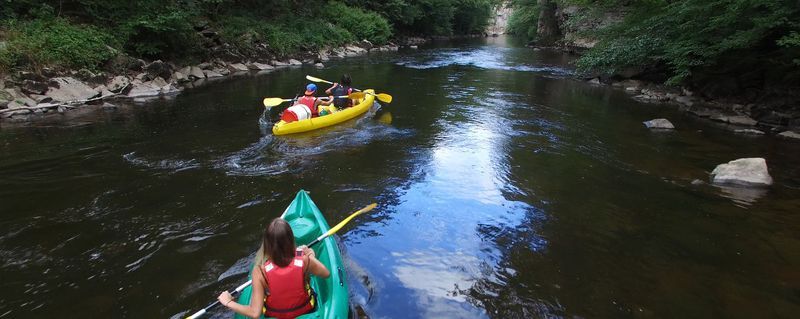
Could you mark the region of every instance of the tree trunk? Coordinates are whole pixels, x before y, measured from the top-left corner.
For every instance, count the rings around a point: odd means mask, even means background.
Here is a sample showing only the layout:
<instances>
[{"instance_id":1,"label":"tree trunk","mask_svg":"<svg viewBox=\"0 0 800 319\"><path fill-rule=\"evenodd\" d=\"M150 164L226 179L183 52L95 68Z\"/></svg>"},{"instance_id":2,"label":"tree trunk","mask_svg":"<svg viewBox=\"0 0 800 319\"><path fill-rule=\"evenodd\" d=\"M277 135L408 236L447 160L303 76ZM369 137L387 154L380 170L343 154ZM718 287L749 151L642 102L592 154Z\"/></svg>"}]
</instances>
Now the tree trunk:
<instances>
[{"instance_id":1,"label":"tree trunk","mask_svg":"<svg viewBox=\"0 0 800 319\"><path fill-rule=\"evenodd\" d=\"M561 34L555 14L556 12L556 6L553 0L537 0L540 11L537 30L537 43L541 45L551 45L560 38Z\"/></svg>"}]
</instances>

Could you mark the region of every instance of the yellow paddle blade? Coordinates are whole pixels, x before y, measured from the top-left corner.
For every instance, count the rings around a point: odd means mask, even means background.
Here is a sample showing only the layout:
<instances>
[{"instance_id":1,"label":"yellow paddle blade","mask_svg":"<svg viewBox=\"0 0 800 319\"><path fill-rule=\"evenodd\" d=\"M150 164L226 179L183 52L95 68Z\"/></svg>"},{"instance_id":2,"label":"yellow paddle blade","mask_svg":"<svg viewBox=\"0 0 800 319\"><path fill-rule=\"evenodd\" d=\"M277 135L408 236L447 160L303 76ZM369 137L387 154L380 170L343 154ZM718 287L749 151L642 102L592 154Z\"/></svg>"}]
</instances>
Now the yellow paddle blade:
<instances>
[{"instance_id":1,"label":"yellow paddle blade","mask_svg":"<svg viewBox=\"0 0 800 319\"><path fill-rule=\"evenodd\" d=\"M386 103L391 103L393 99L394 98L390 95L385 93L380 93L376 95L376 96L379 101Z\"/></svg>"},{"instance_id":2,"label":"yellow paddle blade","mask_svg":"<svg viewBox=\"0 0 800 319\"><path fill-rule=\"evenodd\" d=\"M387 112L382 113L377 120L379 122L385 124L391 124L392 120L392 116L391 113Z\"/></svg>"},{"instance_id":3,"label":"yellow paddle blade","mask_svg":"<svg viewBox=\"0 0 800 319\"><path fill-rule=\"evenodd\" d=\"M291 99L273 98L264 98L263 102L264 106L268 108L276 106L281 104L285 101L289 101Z\"/></svg>"},{"instance_id":4,"label":"yellow paddle blade","mask_svg":"<svg viewBox=\"0 0 800 319\"><path fill-rule=\"evenodd\" d=\"M326 237L331 235L335 233L351 220L357 216L364 213L369 211L375 208L377 206L376 202L371 204L355 212L348 217L332 228L322 236L319 237L321 238Z\"/></svg>"},{"instance_id":5,"label":"yellow paddle blade","mask_svg":"<svg viewBox=\"0 0 800 319\"><path fill-rule=\"evenodd\" d=\"M306 79L313 82L320 82L324 83L333 84L332 82L322 79L318 78L308 75L307 74Z\"/></svg>"},{"instance_id":6,"label":"yellow paddle blade","mask_svg":"<svg viewBox=\"0 0 800 319\"><path fill-rule=\"evenodd\" d=\"M349 99L360 100L364 98L365 97L365 93L361 92L352 92L354 93L350 93L348 96Z\"/></svg>"}]
</instances>

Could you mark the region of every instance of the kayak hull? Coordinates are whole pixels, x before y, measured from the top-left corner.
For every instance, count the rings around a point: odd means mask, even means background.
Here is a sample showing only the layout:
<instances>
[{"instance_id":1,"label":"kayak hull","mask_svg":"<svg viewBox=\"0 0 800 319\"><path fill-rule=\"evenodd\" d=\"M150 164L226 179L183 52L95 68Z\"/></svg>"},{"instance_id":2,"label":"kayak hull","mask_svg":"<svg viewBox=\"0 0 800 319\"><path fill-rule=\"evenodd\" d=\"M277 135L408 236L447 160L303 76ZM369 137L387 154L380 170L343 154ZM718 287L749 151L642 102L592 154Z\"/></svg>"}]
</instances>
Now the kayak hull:
<instances>
[{"instance_id":1,"label":"kayak hull","mask_svg":"<svg viewBox=\"0 0 800 319\"><path fill-rule=\"evenodd\" d=\"M349 108L340 110L332 114L288 123L282 120L274 125L272 131L274 135L285 135L306 132L338 124L354 118L367 112L374 103L375 96L367 93L363 100L359 103ZM363 92L374 94L374 90L369 89Z\"/></svg>"},{"instance_id":2,"label":"kayak hull","mask_svg":"<svg viewBox=\"0 0 800 319\"><path fill-rule=\"evenodd\" d=\"M347 282L345 276L345 270L339 248L334 236L329 236L312 247L315 251L318 259L330 270L330 277L322 279L312 275L309 283L317 294L317 302L315 311L296 318L309 319L323 318L328 319L347 319L349 314L349 302ZM327 232L330 228L321 212L308 195L306 191L301 190L286 210L283 217L291 226L295 235L295 241L298 246L306 244ZM238 299L239 304L247 305L250 303L252 285L243 290ZM235 319L245 319L246 317L236 314ZM263 314L260 318L264 318Z\"/></svg>"}]
</instances>

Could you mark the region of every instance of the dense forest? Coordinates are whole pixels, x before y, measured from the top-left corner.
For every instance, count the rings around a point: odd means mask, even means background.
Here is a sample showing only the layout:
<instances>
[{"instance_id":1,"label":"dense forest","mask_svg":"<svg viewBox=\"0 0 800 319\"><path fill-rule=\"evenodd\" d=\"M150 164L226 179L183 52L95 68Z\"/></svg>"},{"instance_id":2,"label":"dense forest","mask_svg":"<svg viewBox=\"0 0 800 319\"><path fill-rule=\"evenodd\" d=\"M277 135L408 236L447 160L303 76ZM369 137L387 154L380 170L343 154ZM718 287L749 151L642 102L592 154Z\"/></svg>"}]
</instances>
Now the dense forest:
<instances>
[{"instance_id":1,"label":"dense forest","mask_svg":"<svg viewBox=\"0 0 800 319\"><path fill-rule=\"evenodd\" d=\"M647 76L652 80L669 84L701 86L704 92L714 95L748 95L753 98L775 88L785 93L800 84L800 2L795 0L520 0L513 0L515 11L510 21L510 30L542 45L562 44L568 45L572 39L564 34L598 40L580 57L578 68L591 74Z\"/></svg>"},{"instance_id":2,"label":"dense forest","mask_svg":"<svg viewBox=\"0 0 800 319\"><path fill-rule=\"evenodd\" d=\"M38 70L45 66L53 67L97 69L120 53L137 58L192 62L222 54L242 58L273 56L280 57L299 52L316 50L324 46L335 46L366 39L375 44L383 44L396 37L419 35L427 36L478 33L484 30L495 0L390 0L381 2L358 0L329 1L317 0L300 1L280 0L252 1L218 0L151 0L129 1L105 0L0 0L0 74L18 66Z\"/></svg>"}]
</instances>

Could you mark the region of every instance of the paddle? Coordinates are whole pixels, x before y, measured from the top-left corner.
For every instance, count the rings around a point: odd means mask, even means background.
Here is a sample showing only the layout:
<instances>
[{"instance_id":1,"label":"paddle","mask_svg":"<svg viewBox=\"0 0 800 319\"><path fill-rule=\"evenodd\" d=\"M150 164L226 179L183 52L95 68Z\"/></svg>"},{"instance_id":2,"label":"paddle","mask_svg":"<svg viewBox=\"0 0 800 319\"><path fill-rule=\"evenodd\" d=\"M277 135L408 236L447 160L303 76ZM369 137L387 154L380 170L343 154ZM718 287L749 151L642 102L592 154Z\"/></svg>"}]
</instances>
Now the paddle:
<instances>
[{"instance_id":1,"label":"paddle","mask_svg":"<svg viewBox=\"0 0 800 319\"><path fill-rule=\"evenodd\" d=\"M264 98L263 103L266 108L270 108L281 104L285 102L293 101L295 99L287 99L275 97L267 97L269 98ZM355 92L344 96L338 96L339 98L360 99L364 97L365 93L361 92Z\"/></svg>"},{"instance_id":2,"label":"paddle","mask_svg":"<svg viewBox=\"0 0 800 319\"><path fill-rule=\"evenodd\" d=\"M373 203L353 213L328 231L311 242L306 246L310 247L318 243L327 237L335 233L339 230L351 220L357 216L373 209L378 205L375 203ZM186 319L194 319L199 317L206 313L206 312L220 303L218 300L200 310L190 316L186 317ZM237 287L232 291L229 293L234 296L238 295L244 289L252 284L252 279Z\"/></svg>"},{"instance_id":3,"label":"paddle","mask_svg":"<svg viewBox=\"0 0 800 319\"><path fill-rule=\"evenodd\" d=\"M385 93L373 94L375 93L367 93L374 96L380 101L386 103L391 103L393 99L394 98L390 95ZM306 79L313 82L318 82L330 84L333 84L333 82L307 75ZM353 90L360 91L362 91L361 90L353 88L355 89Z\"/></svg>"}]
</instances>

